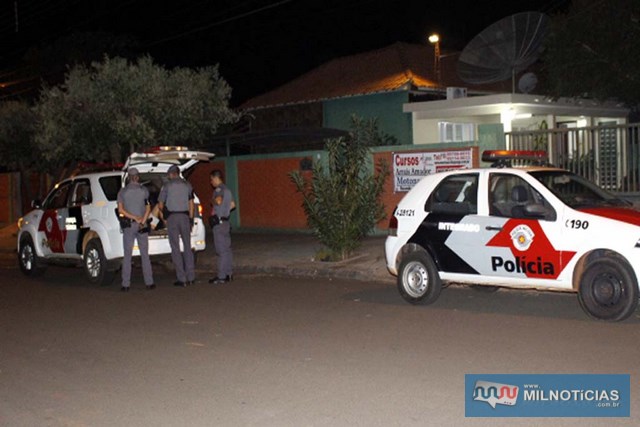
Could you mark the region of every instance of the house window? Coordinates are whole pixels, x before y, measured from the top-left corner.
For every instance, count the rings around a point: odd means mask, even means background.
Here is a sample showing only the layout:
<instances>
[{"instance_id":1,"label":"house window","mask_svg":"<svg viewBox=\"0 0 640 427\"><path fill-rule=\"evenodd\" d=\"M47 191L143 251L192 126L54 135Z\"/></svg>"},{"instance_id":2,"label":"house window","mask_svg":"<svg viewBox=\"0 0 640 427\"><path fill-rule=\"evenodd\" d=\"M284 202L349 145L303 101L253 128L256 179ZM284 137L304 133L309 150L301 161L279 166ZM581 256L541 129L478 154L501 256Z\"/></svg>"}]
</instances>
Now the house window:
<instances>
[{"instance_id":1,"label":"house window","mask_svg":"<svg viewBox=\"0 0 640 427\"><path fill-rule=\"evenodd\" d=\"M438 122L440 142L454 142L473 141L475 138L475 127L473 123Z\"/></svg>"}]
</instances>

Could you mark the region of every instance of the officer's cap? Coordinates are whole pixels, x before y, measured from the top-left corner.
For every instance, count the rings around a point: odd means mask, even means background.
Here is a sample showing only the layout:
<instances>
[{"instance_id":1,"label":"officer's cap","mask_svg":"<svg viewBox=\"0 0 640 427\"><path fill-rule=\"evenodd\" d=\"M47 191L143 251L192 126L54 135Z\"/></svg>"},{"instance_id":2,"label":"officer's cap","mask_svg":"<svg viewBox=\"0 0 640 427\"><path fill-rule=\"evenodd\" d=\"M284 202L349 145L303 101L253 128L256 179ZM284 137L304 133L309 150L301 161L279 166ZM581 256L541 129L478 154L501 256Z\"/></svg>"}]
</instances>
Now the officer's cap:
<instances>
[{"instance_id":1,"label":"officer's cap","mask_svg":"<svg viewBox=\"0 0 640 427\"><path fill-rule=\"evenodd\" d=\"M179 174L179 169L177 165L173 165L169 167L168 172L169 174L176 173L174 174Z\"/></svg>"},{"instance_id":2,"label":"officer's cap","mask_svg":"<svg viewBox=\"0 0 640 427\"><path fill-rule=\"evenodd\" d=\"M132 167L128 169L128 172L129 176L135 176L139 175L139 172L137 168L133 167Z\"/></svg>"}]
</instances>

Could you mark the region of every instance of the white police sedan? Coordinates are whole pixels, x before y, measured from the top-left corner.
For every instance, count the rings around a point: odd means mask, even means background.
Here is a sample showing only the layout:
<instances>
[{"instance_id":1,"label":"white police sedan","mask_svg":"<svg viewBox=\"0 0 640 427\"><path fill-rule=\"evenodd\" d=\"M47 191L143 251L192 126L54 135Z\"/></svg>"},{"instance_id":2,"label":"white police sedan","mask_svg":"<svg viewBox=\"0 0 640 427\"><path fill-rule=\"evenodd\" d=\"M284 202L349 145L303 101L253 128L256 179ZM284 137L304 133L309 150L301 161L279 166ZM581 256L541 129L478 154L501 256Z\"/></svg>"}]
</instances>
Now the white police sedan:
<instances>
[{"instance_id":1,"label":"white police sedan","mask_svg":"<svg viewBox=\"0 0 640 427\"><path fill-rule=\"evenodd\" d=\"M412 303L430 304L438 298L443 284L451 283L477 285L493 290L498 287L529 288L577 292L582 309L592 318L611 321L624 320L636 310L639 296L638 278L640 274L640 212L632 208L630 203L619 199L578 175L562 169L543 166L509 167L512 158L543 160L545 152L518 152L494 151L483 153L483 161L496 162L492 168L459 170L433 174L422 179L399 203L390 222L390 233L385 245L387 269L397 277L398 290L404 299Z\"/></svg>"}]
</instances>

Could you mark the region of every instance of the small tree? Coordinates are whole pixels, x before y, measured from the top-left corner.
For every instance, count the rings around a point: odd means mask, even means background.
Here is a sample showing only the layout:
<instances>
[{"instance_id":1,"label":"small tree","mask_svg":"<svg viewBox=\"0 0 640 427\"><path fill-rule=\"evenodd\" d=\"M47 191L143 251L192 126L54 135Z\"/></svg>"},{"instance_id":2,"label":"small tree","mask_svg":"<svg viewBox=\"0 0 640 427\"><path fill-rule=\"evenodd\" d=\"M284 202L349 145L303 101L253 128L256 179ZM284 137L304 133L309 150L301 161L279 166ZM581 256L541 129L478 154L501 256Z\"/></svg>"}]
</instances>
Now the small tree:
<instances>
[{"instance_id":1,"label":"small tree","mask_svg":"<svg viewBox=\"0 0 640 427\"><path fill-rule=\"evenodd\" d=\"M327 163L326 167L319 163L315 164L310 177L305 177L298 171L293 171L290 176L297 189L303 196L303 207L306 214L308 223L320 241L331 251L333 258L345 259L360 245L362 238L372 231L376 223L385 217L384 206L380 200L389 171L386 162L380 161L375 167L375 174L368 168L371 152L369 148L385 138L379 130L376 119L364 120L353 116L352 120L351 131L347 137L326 140Z\"/></svg>"},{"instance_id":2,"label":"small tree","mask_svg":"<svg viewBox=\"0 0 640 427\"><path fill-rule=\"evenodd\" d=\"M40 194L38 190L34 192L30 184L31 171L43 170L46 166L35 146L34 140L35 117L30 105L23 101L8 101L0 103L0 167L9 171L19 171L22 177L21 184L23 193L28 201Z\"/></svg>"},{"instance_id":3,"label":"small tree","mask_svg":"<svg viewBox=\"0 0 640 427\"><path fill-rule=\"evenodd\" d=\"M156 145L183 145L198 146L209 140L221 125L235 121L237 116L228 106L232 89L219 74L217 66L194 70L179 68L169 70L155 64L150 57L143 57L134 62L119 58L106 58L100 63L93 63L91 67L77 65L70 69L63 85L43 90L36 106L37 124L35 141L43 157L55 168L78 159L117 162L133 151Z\"/></svg>"},{"instance_id":4,"label":"small tree","mask_svg":"<svg viewBox=\"0 0 640 427\"><path fill-rule=\"evenodd\" d=\"M543 59L547 94L557 97L584 97L602 100L620 100L637 112L640 107L640 82L637 71L640 67L640 2L636 0L574 0L566 12L552 16L551 31L546 39Z\"/></svg>"}]
</instances>

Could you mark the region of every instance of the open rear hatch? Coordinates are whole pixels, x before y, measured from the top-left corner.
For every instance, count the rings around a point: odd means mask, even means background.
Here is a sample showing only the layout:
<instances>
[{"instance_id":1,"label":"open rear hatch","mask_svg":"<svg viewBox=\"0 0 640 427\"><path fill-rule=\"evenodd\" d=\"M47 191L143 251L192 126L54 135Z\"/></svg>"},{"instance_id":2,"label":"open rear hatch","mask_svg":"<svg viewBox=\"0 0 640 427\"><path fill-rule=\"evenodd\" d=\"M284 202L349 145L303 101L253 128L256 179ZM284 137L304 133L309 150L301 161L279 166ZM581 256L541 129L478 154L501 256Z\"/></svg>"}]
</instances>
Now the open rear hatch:
<instances>
[{"instance_id":1,"label":"open rear hatch","mask_svg":"<svg viewBox=\"0 0 640 427\"><path fill-rule=\"evenodd\" d=\"M125 164L123 170L126 171L130 167L145 164L153 165L177 165L183 174L198 163L204 161L210 161L216 154L207 152L192 150L182 146L161 146L159 147L154 147L144 152L135 152L130 155ZM168 166L164 167L168 170Z\"/></svg>"},{"instance_id":2,"label":"open rear hatch","mask_svg":"<svg viewBox=\"0 0 640 427\"><path fill-rule=\"evenodd\" d=\"M139 152L132 153L127 160L123 168L125 175L125 183L128 168L136 166L139 170L141 182L146 186L150 194L150 200L152 207L151 219L152 219L150 238L168 235L167 234L166 226L163 221L159 221L157 209L157 202L160 191L166 179L166 175L168 168L172 165L178 165L183 176L193 167L198 163L210 161L216 154L207 152L192 150L182 146L163 146L151 148L147 151L138 153Z\"/></svg>"}]
</instances>

